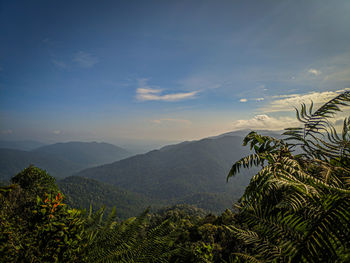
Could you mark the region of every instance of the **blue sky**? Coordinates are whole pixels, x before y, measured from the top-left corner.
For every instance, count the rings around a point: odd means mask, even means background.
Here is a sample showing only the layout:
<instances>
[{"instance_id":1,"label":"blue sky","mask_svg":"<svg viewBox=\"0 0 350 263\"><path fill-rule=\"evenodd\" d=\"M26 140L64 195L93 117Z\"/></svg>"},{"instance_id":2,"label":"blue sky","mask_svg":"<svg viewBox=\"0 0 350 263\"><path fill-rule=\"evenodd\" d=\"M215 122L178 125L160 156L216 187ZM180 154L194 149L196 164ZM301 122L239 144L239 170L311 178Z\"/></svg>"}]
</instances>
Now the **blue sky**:
<instances>
[{"instance_id":1,"label":"blue sky","mask_svg":"<svg viewBox=\"0 0 350 263\"><path fill-rule=\"evenodd\" d=\"M350 87L350 1L297 1L263 1L85 1L14 1L0 1L0 139L31 139L44 141L95 140L115 142L146 141L176 141L197 139L239 129L280 129L295 124L293 107L303 101L321 103Z\"/></svg>"}]
</instances>

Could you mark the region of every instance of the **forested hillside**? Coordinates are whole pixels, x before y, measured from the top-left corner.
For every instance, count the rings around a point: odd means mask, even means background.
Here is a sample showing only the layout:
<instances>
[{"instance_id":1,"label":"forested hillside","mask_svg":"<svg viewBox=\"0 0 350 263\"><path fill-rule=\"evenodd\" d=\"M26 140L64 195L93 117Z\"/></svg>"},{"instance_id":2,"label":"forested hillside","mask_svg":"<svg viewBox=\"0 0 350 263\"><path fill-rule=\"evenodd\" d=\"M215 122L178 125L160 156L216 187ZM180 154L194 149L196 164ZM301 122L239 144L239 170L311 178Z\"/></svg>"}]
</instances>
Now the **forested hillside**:
<instances>
[{"instance_id":1,"label":"forested hillside","mask_svg":"<svg viewBox=\"0 0 350 263\"><path fill-rule=\"evenodd\" d=\"M155 210L160 205L157 200L153 200L141 194L137 194L132 192L121 189L112 185L106 184L92 179L75 176L71 176L57 182L58 185L65 197L66 202L73 207L89 210L91 205L93 211L96 211L104 206L105 206L109 213L113 207L117 205L116 210L118 218L125 219L142 213L148 206L152 206Z\"/></svg>"},{"instance_id":2,"label":"forested hillside","mask_svg":"<svg viewBox=\"0 0 350 263\"><path fill-rule=\"evenodd\" d=\"M249 181L254 170L245 172L244 175L238 177L229 184L226 183L226 175L234 160L238 160L243 155L248 153L248 149L241 146L242 137L234 136L225 136L214 139L204 139L199 141L187 142L175 145L167 146L159 150L155 150L148 153L131 157L114 163L92 168L82 171L77 174L79 176L92 178L102 182L108 183L130 191L143 194L149 197L167 201L169 204L174 203L183 203L194 204L202 208L217 212L222 211L240 197Z\"/></svg>"}]
</instances>

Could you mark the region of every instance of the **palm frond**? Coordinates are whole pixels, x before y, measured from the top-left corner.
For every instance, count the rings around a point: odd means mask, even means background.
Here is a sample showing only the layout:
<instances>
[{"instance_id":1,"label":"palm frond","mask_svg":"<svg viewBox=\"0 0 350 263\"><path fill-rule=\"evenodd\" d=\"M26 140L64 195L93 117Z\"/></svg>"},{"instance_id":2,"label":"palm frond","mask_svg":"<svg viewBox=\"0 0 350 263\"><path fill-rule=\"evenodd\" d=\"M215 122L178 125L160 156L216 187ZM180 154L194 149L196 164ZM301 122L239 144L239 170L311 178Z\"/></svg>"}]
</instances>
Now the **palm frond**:
<instances>
[{"instance_id":1,"label":"palm frond","mask_svg":"<svg viewBox=\"0 0 350 263\"><path fill-rule=\"evenodd\" d=\"M350 106L350 92L344 92L323 105L314 112L312 102L309 108L303 103L300 110L296 109L297 119L302 123L304 127L287 128L283 135L287 138L278 140L251 132L244 140L243 145L249 145L254 152L250 155L239 160L232 166L227 179L238 173L242 167L249 168L255 165L262 165L261 170L252 179L239 202L239 216L245 228L230 227L235 236L244 242L247 253L242 253L241 257L247 260L251 259L272 262L309 262L336 261L340 256L339 251L349 251L350 227L350 117L344 119L342 133L338 134L329 119L339 112L343 106ZM296 149L301 150L298 154L294 155Z\"/></svg>"}]
</instances>

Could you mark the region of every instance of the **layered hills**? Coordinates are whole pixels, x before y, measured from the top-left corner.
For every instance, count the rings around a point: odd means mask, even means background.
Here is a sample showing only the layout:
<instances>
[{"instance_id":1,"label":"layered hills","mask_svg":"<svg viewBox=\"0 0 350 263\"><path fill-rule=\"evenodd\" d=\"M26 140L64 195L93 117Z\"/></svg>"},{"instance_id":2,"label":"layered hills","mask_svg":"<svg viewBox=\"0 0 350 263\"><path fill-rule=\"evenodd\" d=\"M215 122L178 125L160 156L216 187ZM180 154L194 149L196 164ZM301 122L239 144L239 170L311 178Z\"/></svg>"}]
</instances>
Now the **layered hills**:
<instances>
[{"instance_id":1,"label":"layered hills","mask_svg":"<svg viewBox=\"0 0 350 263\"><path fill-rule=\"evenodd\" d=\"M10 149L0 149L0 180L5 181L29 165L33 164L47 171L58 179L59 184L69 203L73 206L88 209L91 203L96 210L104 204L109 208L116 206L118 212L122 218L136 215L148 206L155 208L165 205L190 204L214 212L220 212L229 207L241 196L255 170L244 171L226 184L226 177L232 164L243 156L248 154L250 148L242 146L243 136L249 131L238 131L196 141L188 141L177 144L166 146L160 149L129 157L127 151L119 147L105 143L91 143L79 142L59 143L43 146L30 151L26 151Z\"/></svg>"},{"instance_id":2,"label":"layered hills","mask_svg":"<svg viewBox=\"0 0 350 263\"><path fill-rule=\"evenodd\" d=\"M126 190L142 194L149 198L166 201L170 204L177 203L183 203L194 204L199 207L213 211L221 211L229 206L240 197L245 187L251 178L252 172L241 175L226 184L226 177L232 163L248 153L249 149L242 146L242 137L231 135L208 138L202 140L177 144L164 147L147 153L134 156L113 163L83 170L75 175L90 178L119 187Z\"/></svg>"},{"instance_id":3,"label":"layered hills","mask_svg":"<svg viewBox=\"0 0 350 263\"><path fill-rule=\"evenodd\" d=\"M17 150L29 151L43 146L46 144L36 141L29 140L15 141L14 140L10 141L0 140L0 148L14 149Z\"/></svg>"},{"instance_id":4,"label":"layered hills","mask_svg":"<svg viewBox=\"0 0 350 263\"><path fill-rule=\"evenodd\" d=\"M58 143L44 146L28 151L16 149L2 148L0 150L0 179L4 181L7 180L12 176L31 164L33 164L45 170L54 177L60 178L69 176L83 169L97 165L103 164L122 159L130 155L126 150L111 144L92 142L68 142L66 143Z\"/></svg>"}]
</instances>

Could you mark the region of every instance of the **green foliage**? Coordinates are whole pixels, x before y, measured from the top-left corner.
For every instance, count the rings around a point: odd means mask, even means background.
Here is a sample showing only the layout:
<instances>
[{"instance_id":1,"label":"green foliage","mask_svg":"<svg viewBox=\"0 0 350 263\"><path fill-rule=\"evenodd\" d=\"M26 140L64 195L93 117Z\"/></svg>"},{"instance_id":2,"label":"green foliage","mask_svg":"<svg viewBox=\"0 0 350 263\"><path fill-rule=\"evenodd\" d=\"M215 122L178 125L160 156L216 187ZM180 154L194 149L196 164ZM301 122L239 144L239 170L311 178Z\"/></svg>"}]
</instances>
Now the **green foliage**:
<instances>
[{"instance_id":1,"label":"green foliage","mask_svg":"<svg viewBox=\"0 0 350 263\"><path fill-rule=\"evenodd\" d=\"M86 223L88 236L90 237L90 242L85 251L89 262L168 262L171 256L179 252L180 249L174 244L175 236L174 228L169 220L165 220L159 224L151 227L148 220L147 211L138 217L130 218L120 223L115 220L115 213L113 212L108 216L106 220L103 220L103 208L93 215L89 215Z\"/></svg>"},{"instance_id":2,"label":"green foliage","mask_svg":"<svg viewBox=\"0 0 350 263\"><path fill-rule=\"evenodd\" d=\"M24 258L31 262L75 262L82 259L83 255L81 253L85 242L83 241L84 233L84 220L81 215L81 211L74 209L69 209L62 203L63 199L61 194L55 196L48 195L44 201L38 196L37 204L32 211L33 215L27 227L32 231L25 237L25 242L21 243L23 247L19 258Z\"/></svg>"},{"instance_id":3,"label":"green foliage","mask_svg":"<svg viewBox=\"0 0 350 263\"><path fill-rule=\"evenodd\" d=\"M60 191L55 183L55 179L46 172L32 165L22 171L11 179L12 184L18 184L22 189L31 194L35 194L41 196L47 193L51 193L56 194Z\"/></svg>"},{"instance_id":4,"label":"green foliage","mask_svg":"<svg viewBox=\"0 0 350 263\"><path fill-rule=\"evenodd\" d=\"M311 104L309 110L303 104L301 111L297 111L297 117L304 125L300 128L289 128L284 134L288 138L279 140L252 132L244 139L244 145L249 144L254 153L240 160L234 164L228 176L230 178L239 172L241 167L248 168L252 166L262 165L261 170L251 181L240 201L238 218L243 227L232 225L227 228L238 238L243 241L246 253L242 251L238 251L233 254L247 262L345 262L350 256L350 187L349 153L350 148L349 137L349 119L345 119L341 137L337 132L328 119L341 110L339 106L348 106L350 101L350 92L345 92L322 106L313 113ZM294 150L299 148L300 154L294 154Z\"/></svg>"},{"instance_id":5,"label":"green foliage","mask_svg":"<svg viewBox=\"0 0 350 263\"><path fill-rule=\"evenodd\" d=\"M54 178L50 177L47 173L35 167L30 166L12 179L12 182L17 183L9 186L0 188L0 203L2 208L0 211L0 258L7 262L75 262L82 257L81 253L83 245L81 243L84 232L83 219L80 211L68 209L62 202L63 198L54 182Z\"/></svg>"},{"instance_id":6,"label":"green foliage","mask_svg":"<svg viewBox=\"0 0 350 263\"><path fill-rule=\"evenodd\" d=\"M104 208L93 214L91 208L89 214L85 215L81 210L69 209L63 202L63 197L60 193L54 194L58 189L54 183L54 179L40 169L31 166L13 178L12 182L19 183L0 188L0 203L2 208L0 212L0 258L6 262L148 262L168 262L171 256L177 253L181 255L180 249L175 243L176 235L174 226L170 220L164 220L158 224L151 226L149 220L148 211L144 212L141 216L120 222L117 221L115 209L108 216L104 217Z\"/></svg>"},{"instance_id":7,"label":"green foliage","mask_svg":"<svg viewBox=\"0 0 350 263\"><path fill-rule=\"evenodd\" d=\"M161 210L152 216L151 221L151 225L158 225L165 220L169 220L172 222L176 236L175 243L182 248L181 253L176 253L170 258L170 262L184 262L188 263L195 262L224 262L224 260L229 258L232 250L236 250L238 243L234 237L234 236L226 227L227 224L231 224L235 220L233 211L226 210L222 215L218 216L210 214L205 215L201 209L186 205L179 205Z\"/></svg>"},{"instance_id":8,"label":"green foliage","mask_svg":"<svg viewBox=\"0 0 350 263\"><path fill-rule=\"evenodd\" d=\"M142 213L149 205L157 206L157 202L140 194L138 194L110 185L92 179L75 176L72 176L58 181L59 187L65 197L65 202L72 207L76 208L89 210L90 204L95 212L96 211L105 206L106 208L106 212L110 212L115 205L117 205L116 209L118 218L121 219L126 219Z\"/></svg>"}]
</instances>

